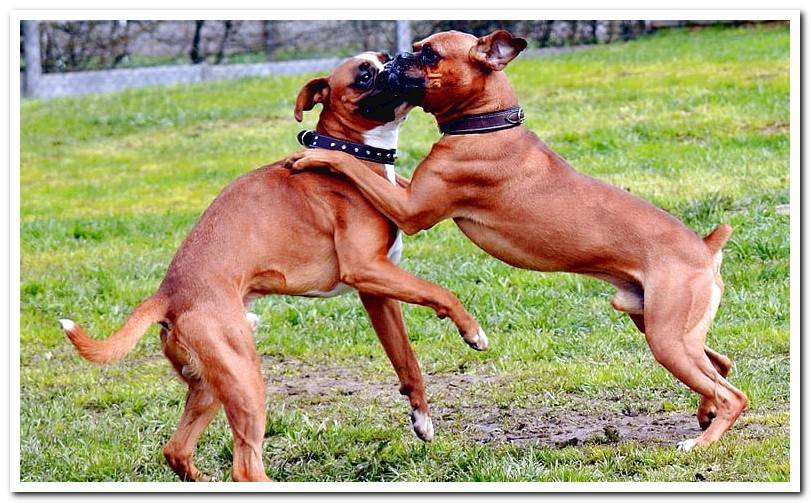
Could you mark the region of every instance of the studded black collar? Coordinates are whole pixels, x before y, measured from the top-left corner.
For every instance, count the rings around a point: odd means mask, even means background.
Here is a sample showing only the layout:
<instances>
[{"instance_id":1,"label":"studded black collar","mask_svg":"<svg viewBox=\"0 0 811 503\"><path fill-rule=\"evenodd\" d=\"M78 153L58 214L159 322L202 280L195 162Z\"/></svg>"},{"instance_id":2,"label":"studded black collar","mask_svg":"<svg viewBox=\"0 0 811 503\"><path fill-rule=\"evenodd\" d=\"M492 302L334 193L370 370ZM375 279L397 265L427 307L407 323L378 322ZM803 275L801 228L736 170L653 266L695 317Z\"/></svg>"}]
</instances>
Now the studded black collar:
<instances>
[{"instance_id":1,"label":"studded black collar","mask_svg":"<svg viewBox=\"0 0 811 503\"><path fill-rule=\"evenodd\" d=\"M319 148L345 152L359 159L370 161L382 164L393 164L397 157L395 149L383 149L371 146L361 143L357 143L344 140L310 130L304 130L298 133L297 138L300 144L309 148Z\"/></svg>"}]
</instances>

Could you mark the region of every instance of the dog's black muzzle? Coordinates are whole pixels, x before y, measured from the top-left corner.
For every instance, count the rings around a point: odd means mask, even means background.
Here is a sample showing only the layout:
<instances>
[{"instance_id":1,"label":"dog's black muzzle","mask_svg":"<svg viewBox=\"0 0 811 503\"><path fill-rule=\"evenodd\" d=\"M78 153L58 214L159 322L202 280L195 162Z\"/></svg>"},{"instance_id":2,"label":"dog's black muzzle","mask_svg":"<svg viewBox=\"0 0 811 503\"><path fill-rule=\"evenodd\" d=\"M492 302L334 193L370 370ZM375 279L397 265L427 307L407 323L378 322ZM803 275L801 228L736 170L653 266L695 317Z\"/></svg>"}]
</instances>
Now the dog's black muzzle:
<instances>
[{"instance_id":1,"label":"dog's black muzzle","mask_svg":"<svg viewBox=\"0 0 811 503\"><path fill-rule=\"evenodd\" d=\"M362 115L373 120L384 122L388 122L395 119L396 111L406 100L392 89L388 86L390 60L377 75L374 82L373 87L370 91L359 103L359 110Z\"/></svg>"},{"instance_id":2,"label":"dog's black muzzle","mask_svg":"<svg viewBox=\"0 0 811 503\"><path fill-rule=\"evenodd\" d=\"M415 77L409 75L409 69L419 66L419 59L417 54L413 53L401 53L388 63L384 67L378 76L376 84L386 86L389 90L402 97L407 101L417 100L422 96L425 86L425 81L424 77Z\"/></svg>"}]
</instances>

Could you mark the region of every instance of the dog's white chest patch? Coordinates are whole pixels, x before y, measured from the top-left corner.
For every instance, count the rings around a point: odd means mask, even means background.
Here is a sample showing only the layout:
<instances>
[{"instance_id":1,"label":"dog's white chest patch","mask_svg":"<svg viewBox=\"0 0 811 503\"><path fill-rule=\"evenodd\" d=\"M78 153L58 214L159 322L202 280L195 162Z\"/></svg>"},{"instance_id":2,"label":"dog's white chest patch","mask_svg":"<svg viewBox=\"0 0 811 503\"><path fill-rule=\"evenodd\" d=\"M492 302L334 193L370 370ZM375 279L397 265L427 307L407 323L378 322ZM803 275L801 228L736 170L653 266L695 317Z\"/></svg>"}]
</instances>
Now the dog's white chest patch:
<instances>
[{"instance_id":1,"label":"dog's white chest patch","mask_svg":"<svg viewBox=\"0 0 811 503\"><path fill-rule=\"evenodd\" d=\"M353 288L339 281L330 291L323 291L317 290L306 292L302 296L326 298L338 296L353 290ZM387 255L394 264L399 264L402 256L403 241L402 240L402 232L398 229L396 233L395 239L388 252ZM386 177L392 184L396 185L396 179L394 165L385 165Z\"/></svg>"},{"instance_id":2,"label":"dog's white chest patch","mask_svg":"<svg viewBox=\"0 0 811 503\"><path fill-rule=\"evenodd\" d=\"M395 264L399 264L402 257L402 250L403 246L402 233L400 229L397 229L394 242L390 248L388 254L389 259ZM396 185L396 177L394 167L393 165L385 165L387 179L394 185Z\"/></svg>"}]
</instances>

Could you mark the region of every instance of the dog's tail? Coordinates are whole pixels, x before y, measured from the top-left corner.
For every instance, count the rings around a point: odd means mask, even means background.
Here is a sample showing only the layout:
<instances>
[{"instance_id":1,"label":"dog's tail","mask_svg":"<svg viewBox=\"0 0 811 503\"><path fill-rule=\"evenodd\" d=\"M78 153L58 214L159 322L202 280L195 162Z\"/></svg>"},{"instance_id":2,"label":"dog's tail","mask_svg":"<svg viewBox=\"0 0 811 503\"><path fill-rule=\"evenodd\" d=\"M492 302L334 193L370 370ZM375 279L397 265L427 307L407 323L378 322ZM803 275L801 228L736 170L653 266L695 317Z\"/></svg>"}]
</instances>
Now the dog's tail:
<instances>
[{"instance_id":1,"label":"dog's tail","mask_svg":"<svg viewBox=\"0 0 811 503\"><path fill-rule=\"evenodd\" d=\"M712 232L702 239L713 255L717 254L724 246L732 233L733 229L729 224L721 224L715 228Z\"/></svg>"},{"instance_id":2,"label":"dog's tail","mask_svg":"<svg viewBox=\"0 0 811 503\"><path fill-rule=\"evenodd\" d=\"M101 364L118 361L131 351L147 330L151 324L163 320L168 310L168 306L165 297L157 295L145 300L134 310L121 329L107 339L97 340L89 337L79 325L69 319L59 319L60 325L81 356L92 362Z\"/></svg>"}]
</instances>

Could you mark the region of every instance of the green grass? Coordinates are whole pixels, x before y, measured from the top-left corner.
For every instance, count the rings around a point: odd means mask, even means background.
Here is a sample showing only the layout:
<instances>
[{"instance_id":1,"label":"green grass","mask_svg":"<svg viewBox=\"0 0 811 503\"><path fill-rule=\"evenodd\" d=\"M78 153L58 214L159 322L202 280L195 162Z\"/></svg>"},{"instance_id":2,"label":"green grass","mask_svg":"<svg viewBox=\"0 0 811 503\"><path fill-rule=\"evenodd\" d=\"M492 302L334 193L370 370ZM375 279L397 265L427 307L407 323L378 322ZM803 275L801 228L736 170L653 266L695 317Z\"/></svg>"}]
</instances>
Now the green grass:
<instances>
[{"instance_id":1,"label":"green grass","mask_svg":"<svg viewBox=\"0 0 811 503\"><path fill-rule=\"evenodd\" d=\"M263 318L256 345L268 363L266 379L294 379L305 365L316 376L338 375L351 368L353 379L381 389L350 395L327 390L318 397L270 393L265 461L274 480L525 480L786 481L789 477L789 220L774 209L789 199L789 39L787 27L663 31L649 38L539 59L518 60L507 70L527 112L527 125L580 170L628 189L675 214L701 234L726 221L735 227L722 270L728 289L707 341L736 362L730 379L750 396L751 408L718 446L684 455L666 443L604 440L563 447L539 443L485 442L469 433L483 415L500 413L503 421L535 410L587 414L641 407L642 417L694 413L698 399L654 362L640 334L608 304L613 289L603 283L567 274L541 274L512 268L482 253L448 222L406 239L404 268L453 289L489 332L492 348L487 354L469 351L450 324L423 308L406 306L408 332L425 371L437 427L436 441L424 446L410 431L406 404L396 397L396 379L354 295L327 300L275 297L259 300L253 310ZM97 369L79 359L54 321L69 314L99 337L116 330L134 306L156 289L174 252L202 210L237 175L298 150L292 100L308 75L131 91L111 95L23 102L21 122L21 478L26 481L75 480L176 480L162 458L161 448L173 431L183 405L184 390L161 355L155 328L121 364ZM221 413L199 443L198 467L222 480L230 475L230 433ZM409 174L439 134L429 116L415 110L402 133L400 173ZM489 381L461 383L455 394L445 395L448 380L488 376ZM529 422L536 426L549 418L539 414Z\"/></svg>"}]
</instances>

